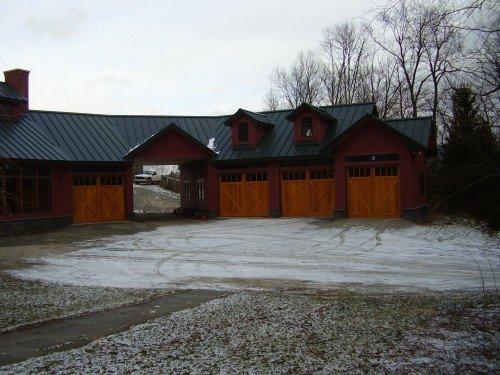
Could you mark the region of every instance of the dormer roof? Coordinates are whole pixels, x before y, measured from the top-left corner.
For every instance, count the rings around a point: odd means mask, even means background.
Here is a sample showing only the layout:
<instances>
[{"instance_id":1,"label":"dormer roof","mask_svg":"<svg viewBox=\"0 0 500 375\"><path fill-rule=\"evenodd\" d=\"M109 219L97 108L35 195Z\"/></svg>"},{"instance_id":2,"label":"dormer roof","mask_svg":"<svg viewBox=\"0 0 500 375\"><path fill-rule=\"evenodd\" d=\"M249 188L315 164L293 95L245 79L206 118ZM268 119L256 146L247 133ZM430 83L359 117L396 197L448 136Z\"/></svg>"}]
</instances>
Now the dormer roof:
<instances>
[{"instance_id":1,"label":"dormer roof","mask_svg":"<svg viewBox=\"0 0 500 375\"><path fill-rule=\"evenodd\" d=\"M277 124L271 120L273 119L267 117L266 115L261 113L253 112L241 108L232 115L225 121L225 126L230 126L231 122L236 118L243 115L249 118L255 122L256 124L261 125L265 127L271 127Z\"/></svg>"},{"instance_id":2,"label":"dormer roof","mask_svg":"<svg viewBox=\"0 0 500 375\"><path fill-rule=\"evenodd\" d=\"M309 110L313 112L326 121L335 122L337 119L324 110L320 108L304 102L296 108L289 113L286 118L289 121L293 122L296 117L304 110Z\"/></svg>"}]
</instances>

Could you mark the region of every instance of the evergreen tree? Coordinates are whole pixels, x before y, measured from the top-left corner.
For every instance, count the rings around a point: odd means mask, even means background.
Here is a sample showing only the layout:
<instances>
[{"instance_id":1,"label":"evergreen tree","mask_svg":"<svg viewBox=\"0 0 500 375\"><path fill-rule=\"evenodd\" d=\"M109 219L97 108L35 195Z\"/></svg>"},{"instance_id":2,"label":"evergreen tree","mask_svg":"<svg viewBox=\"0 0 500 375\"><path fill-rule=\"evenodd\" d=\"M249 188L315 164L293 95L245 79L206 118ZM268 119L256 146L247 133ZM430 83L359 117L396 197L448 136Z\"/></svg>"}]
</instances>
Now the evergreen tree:
<instances>
[{"instance_id":1,"label":"evergreen tree","mask_svg":"<svg viewBox=\"0 0 500 375\"><path fill-rule=\"evenodd\" d=\"M475 96L471 89L465 85L455 89L452 98L452 117L448 125L448 135L443 146L443 156L440 180L440 198L444 199L443 206L448 212L460 213L464 212L488 221L494 228L498 228L500 224L500 174L499 166L500 162L499 143L492 131L491 125L480 116Z\"/></svg>"}]
</instances>

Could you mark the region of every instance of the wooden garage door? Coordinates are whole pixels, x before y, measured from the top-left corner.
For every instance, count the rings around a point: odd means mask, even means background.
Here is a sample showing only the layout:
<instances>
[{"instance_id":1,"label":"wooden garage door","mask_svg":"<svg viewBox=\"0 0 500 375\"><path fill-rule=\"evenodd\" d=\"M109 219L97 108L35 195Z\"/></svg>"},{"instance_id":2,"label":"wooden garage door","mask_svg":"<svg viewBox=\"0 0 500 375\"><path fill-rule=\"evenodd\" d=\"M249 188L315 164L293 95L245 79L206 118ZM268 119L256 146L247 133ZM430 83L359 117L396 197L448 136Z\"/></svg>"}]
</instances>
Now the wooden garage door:
<instances>
[{"instance_id":1,"label":"wooden garage door","mask_svg":"<svg viewBox=\"0 0 500 375\"><path fill-rule=\"evenodd\" d=\"M333 212L334 202L334 182L332 169L317 171L294 171L282 172L281 179L281 193L282 215L289 217L302 217L311 216L316 217L331 216Z\"/></svg>"},{"instance_id":2,"label":"wooden garage door","mask_svg":"<svg viewBox=\"0 0 500 375\"><path fill-rule=\"evenodd\" d=\"M347 190L348 194L348 217L400 217L399 186L398 168L395 166L380 166L378 167L358 167L348 168Z\"/></svg>"},{"instance_id":3,"label":"wooden garage door","mask_svg":"<svg viewBox=\"0 0 500 375\"><path fill-rule=\"evenodd\" d=\"M233 173L231 174L224 174L220 175L219 190L219 215L223 217L265 217L269 216L269 193L267 177L267 173Z\"/></svg>"},{"instance_id":4,"label":"wooden garage door","mask_svg":"<svg viewBox=\"0 0 500 375\"><path fill-rule=\"evenodd\" d=\"M125 200L123 178L118 176L79 176L73 178L74 210L74 223L89 223L111 221L119 221L125 219Z\"/></svg>"}]
</instances>

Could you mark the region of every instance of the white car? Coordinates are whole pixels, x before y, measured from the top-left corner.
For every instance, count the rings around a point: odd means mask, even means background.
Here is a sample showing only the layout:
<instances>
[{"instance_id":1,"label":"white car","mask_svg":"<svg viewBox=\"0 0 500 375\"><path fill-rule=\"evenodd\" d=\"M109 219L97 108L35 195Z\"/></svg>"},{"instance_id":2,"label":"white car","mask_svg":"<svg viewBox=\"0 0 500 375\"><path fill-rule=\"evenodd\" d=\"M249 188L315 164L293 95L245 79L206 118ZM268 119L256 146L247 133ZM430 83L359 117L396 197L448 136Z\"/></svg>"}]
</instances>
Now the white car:
<instances>
[{"instance_id":1,"label":"white car","mask_svg":"<svg viewBox=\"0 0 500 375\"><path fill-rule=\"evenodd\" d=\"M156 171L143 171L143 172L134 176L134 183L137 184L145 184L147 185L159 183L161 180L161 175L158 175Z\"/></svg>"}]
</instances>

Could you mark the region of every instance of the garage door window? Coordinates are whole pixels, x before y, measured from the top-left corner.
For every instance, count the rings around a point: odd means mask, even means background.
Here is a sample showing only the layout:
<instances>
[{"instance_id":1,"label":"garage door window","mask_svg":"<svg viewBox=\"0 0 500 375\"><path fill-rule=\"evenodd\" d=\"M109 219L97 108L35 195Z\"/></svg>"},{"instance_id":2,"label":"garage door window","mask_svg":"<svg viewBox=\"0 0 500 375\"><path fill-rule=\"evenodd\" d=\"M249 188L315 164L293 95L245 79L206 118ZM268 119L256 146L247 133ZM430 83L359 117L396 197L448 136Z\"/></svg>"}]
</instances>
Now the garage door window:
<instances>
[{"instance_id":1,"label":"garage door window","mask_svg":"<svg viewBox=\"0 0 500 375\"><path fill-rule=\"evenodd\" d=\"M397 167L395 166L383 166L379 167L375 167L375 176L397 176Z\"/></svg>"},{"instance_id":2,"label":"garage door window","mask_svg":"<svg viewBox=\"0 0 500 375\"><path fill-rule=\"evenodd\" d=\"M103 185L107 185L111 186L122 185L122 177L110 176L106 176L108 177L101 177L100 180L100 184Z\"/></svg>"},{"instance_id":3,"label":"garage door window","mask_svg":"<svg viewBox=\"0 0 500 375\"><path fill-rule=\"evenodd\" d=\"M97 178L92 176L79 176L73 178L73 186L93 186L97 185Z\"/></svg>"},{"instance_id":4,"label":"garage door window","mask_svg":"<svg viewBox=\"0 0 500 375\"><path fill-rule=\"evenodd\" d=\"M330 179L334 178L334 174L333 170L321 170L319 171L310 171L310 179Z\"/></svg>"},{"instance_id":5,"label":"garage door window","mask_svg":"<svg viewBox=\"0 0 500 375\"><path fill-rule=\"evenodd\" d=\"M369 167L367 168L349 168L349 177L370 177L370 169Z\"/></svg>"},{"instance_id":6,"label":"garage door window","mask_svg":"<svg viewBox=\"0 0 500 375\"><path fill-rule=\"evenodd\" d=\"M306 172L304 171L291 171L287 172L283 172L282 175L283 180L305 180L306 178Z\"/></svg>"},{"instance_id":7,"label":"garage door window","mask_svg":"<svg viewBox=\"0 0 500 375\"><path fill-rule=\"evenodd\" d=\"M241 182L242 180L242 174L240 173L234 173L230 174L222 174L221 177L221 182Z\"/></svg>"},{"instance_id":8,"label":"garage door window","mask_svg":"<svg viewBox=\"0 0 500 375\"><path fill-rule=\"evenodd\" d=\"M245 176L246 181L267 181L267 173L247 173Z\"/></svg>"}]
</instances>

